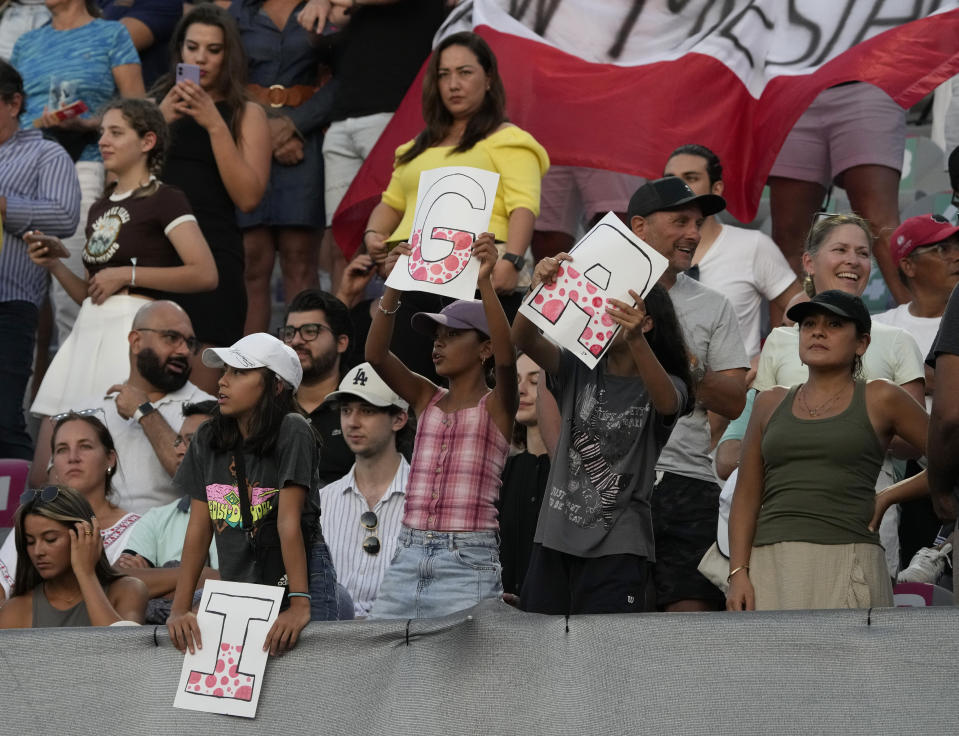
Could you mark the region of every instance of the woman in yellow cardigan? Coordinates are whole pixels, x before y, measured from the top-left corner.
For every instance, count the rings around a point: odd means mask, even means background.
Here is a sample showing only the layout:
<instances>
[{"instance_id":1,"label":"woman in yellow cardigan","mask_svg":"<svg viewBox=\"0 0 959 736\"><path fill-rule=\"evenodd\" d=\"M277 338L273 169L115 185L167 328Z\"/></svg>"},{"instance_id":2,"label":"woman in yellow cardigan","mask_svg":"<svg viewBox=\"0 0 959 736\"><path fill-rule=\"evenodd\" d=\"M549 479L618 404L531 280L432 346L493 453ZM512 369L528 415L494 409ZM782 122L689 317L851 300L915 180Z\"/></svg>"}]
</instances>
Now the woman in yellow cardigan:
<instances>
[{"instance_id":1,"label":"woman in yellow cardigan","mask_svg":"<svg viewBox=\"0 0 959 736\"><path fill-rule=\"evenodd\" d=\"M430 59L423 84L423 115L427 127L413 140L397 148L392 179L380 202L371 214L362 242L376 263L383 264L391 244L408 240L410 236L420 175L423 171L447 166L467 166L494 171L500 175L489 230L494 234L500 255L492 275L493 284L502 301L519 303L520 291L529 284L520 280L535 220L539 212L540 183L550 164L545 150L531 135L507 121L505 113L505 92L492 51L482 37L470 32L452 34L441 42Z\"/></svg>"}]
</instances>

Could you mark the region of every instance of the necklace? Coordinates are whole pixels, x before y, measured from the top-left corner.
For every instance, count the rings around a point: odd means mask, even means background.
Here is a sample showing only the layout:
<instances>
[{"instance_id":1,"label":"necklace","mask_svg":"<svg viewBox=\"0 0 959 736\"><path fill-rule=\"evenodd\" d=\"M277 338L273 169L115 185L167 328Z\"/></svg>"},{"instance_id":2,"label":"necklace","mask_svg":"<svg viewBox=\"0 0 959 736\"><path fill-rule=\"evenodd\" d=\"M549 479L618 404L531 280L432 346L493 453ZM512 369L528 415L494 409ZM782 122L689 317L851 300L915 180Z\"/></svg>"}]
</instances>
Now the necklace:
<instances>
[{"instance_id":1,"label":"necklace","mask_svg":"<svg viewBox=\"0 0 959 736\"><path fill-rule=\"evenodd\" d=\"M64 606L71 607L82 599L82 592L78 591L78 592L69 597L59 602L59 605ZM45 582L43 588L44 594L50 604L57 608L59 607L54 604L54 599L50 596ZM65 610L64 608L59 610Z\"/></svg>"},{"instance_id":2,"label":"necklace","mask_svg":"<svg viewBox=\"0 0 959 736\"><path fill-rule=\"evenodd\" d=\"M827 400L814 408L810 408L807 403L805 396L807 384L803 384L798 392L799 401L803 408L811 417L815 417L822 413L827 408L830 406L844 393L849 384L843 386L837 393Z\"/></svg>"}]
</instances>

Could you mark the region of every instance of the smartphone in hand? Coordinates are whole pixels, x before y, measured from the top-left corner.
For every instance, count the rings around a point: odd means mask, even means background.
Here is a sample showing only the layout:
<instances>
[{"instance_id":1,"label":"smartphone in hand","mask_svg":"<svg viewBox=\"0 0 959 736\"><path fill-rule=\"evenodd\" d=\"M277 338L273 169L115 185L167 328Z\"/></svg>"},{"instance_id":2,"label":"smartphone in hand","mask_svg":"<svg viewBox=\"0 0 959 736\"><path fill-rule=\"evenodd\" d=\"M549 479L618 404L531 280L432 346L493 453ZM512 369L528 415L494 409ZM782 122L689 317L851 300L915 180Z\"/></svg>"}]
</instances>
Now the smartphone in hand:
<instances>
[{"instance_id":1,"label":"smartphone in hand","mask_svg":"<svg viewBox=\"0 0 959 736\"><path fill-rule=\"evenodd\" d=\"M191 81L198 85L200 84L200 70L199 66L193 64L179 63L176 66L175 82L178 83L185 80Z\"/></svg>"},{"instance_id":2,"label":"smartphone in hand","mask_svg":"<svg viewBox=\"0 0 959 736\"><path fill-rule=\"evenodd\" d=\"M35 243L41 244L46 250L43 255L63 259L70 258L71 254L58 238L46 236L36 231L29 231L23 236L29 247Z\"/></svg>"}]
</instances>

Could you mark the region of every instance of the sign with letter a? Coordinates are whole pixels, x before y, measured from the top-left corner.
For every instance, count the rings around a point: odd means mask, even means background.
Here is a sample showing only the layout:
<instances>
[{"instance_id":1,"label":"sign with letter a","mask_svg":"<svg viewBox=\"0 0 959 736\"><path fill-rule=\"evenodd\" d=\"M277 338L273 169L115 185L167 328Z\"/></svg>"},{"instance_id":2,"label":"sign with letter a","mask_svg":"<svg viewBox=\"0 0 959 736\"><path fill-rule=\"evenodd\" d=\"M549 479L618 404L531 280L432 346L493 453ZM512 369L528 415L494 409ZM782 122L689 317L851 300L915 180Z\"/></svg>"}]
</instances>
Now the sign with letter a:
<instances>
[{"instance_id":1,"label":"sign with letter a","mask_svg":"<svg viewBox=\"0 0 959 736\"><path fill-rule=\"evenodd\" d=\"M561 262L556 281L550 285L540 284L524 299L519 311L542 330L546 336L574 354L591 369L596 365L620 329L606 311L607 300L611 297L630 304L635 302L629 295L630 288L645 297L668 266L668 261L628 229L614 213L609 212L569 252L573 260Z\"/></svg>"},{"instance_id":2,"label":"sign with letter a","mask_svg":"<svg viewBox=\"0 0 959 736\"><path fill-rule=\"evenodd\" d=\"M422 291L460 299L472 299L477 286L479 262L471 258L474 239L488 228L499 179L497 173L470 167L445 167L421 172L414 219L409 244L412 252L409 257L400 256L385 284L401 291Z\"/></svg>"},{"instance_id":3,"label":"sign with letter a","mask_svg":"<svg viewBox=\"0 0 959 736\"><path fill-rule=\"evenodd\" d=\"M268 656L263 650L266 637L278 614L283 592L279 587L215 580L207 580L197 615L202 645L194 654L186 653L173 707L252 718L255 716Z\"/></svg>"}]
</instances>

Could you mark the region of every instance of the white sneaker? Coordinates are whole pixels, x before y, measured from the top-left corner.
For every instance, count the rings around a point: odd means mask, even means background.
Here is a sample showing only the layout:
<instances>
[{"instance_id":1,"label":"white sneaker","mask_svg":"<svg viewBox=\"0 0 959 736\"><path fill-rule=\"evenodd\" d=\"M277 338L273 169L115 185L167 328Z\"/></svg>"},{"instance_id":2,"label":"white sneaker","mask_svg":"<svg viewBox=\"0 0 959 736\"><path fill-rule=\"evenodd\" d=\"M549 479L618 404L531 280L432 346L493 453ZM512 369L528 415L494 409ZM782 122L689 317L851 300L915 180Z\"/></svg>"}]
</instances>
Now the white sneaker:
<instances>
[{"instance_id":1,"label":"white sneaker","mask_svg":"<svg viewBox=\"0 0 959 736\"><path fill-rule=\"evenodd\" d=\"M901 571L897 577L897 582L936 583L942 574L952 549L952 543L947 543L938 549L929 547L920 549L913 557L908 567Z\"/></svg>"}]
</instances>

